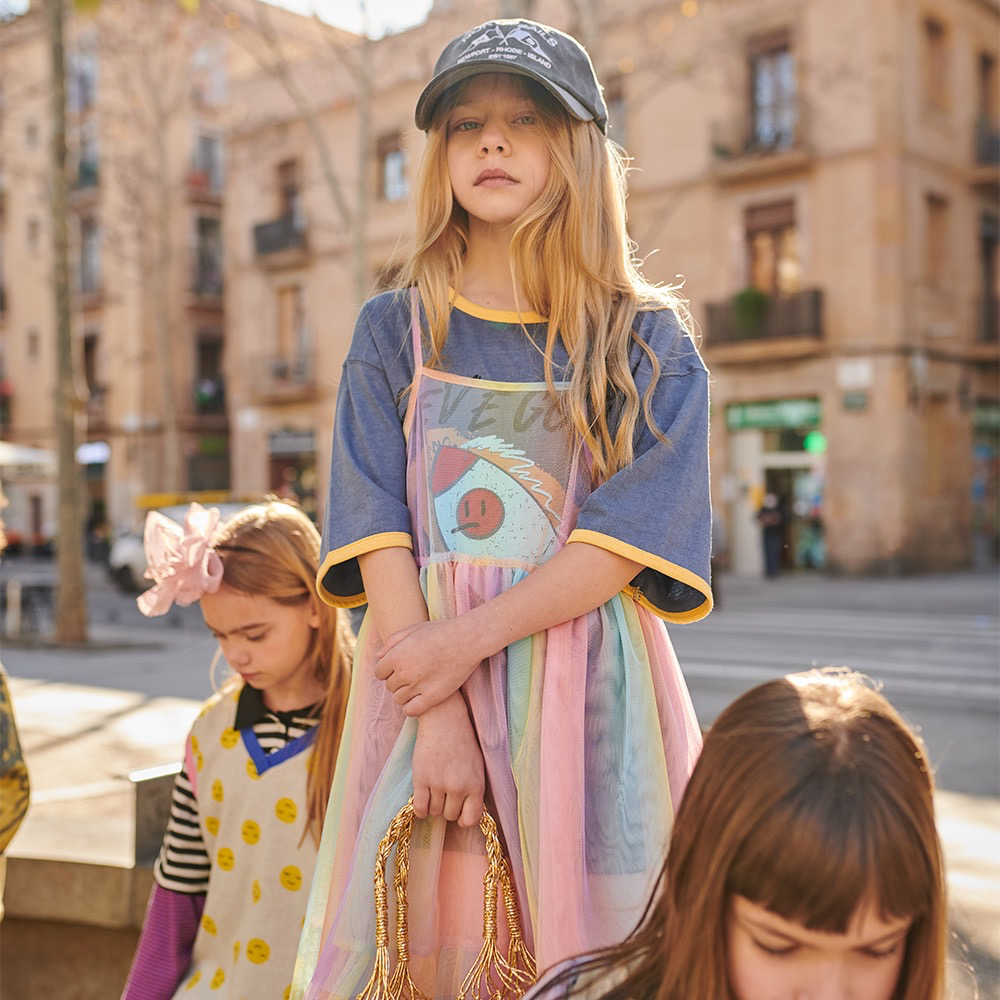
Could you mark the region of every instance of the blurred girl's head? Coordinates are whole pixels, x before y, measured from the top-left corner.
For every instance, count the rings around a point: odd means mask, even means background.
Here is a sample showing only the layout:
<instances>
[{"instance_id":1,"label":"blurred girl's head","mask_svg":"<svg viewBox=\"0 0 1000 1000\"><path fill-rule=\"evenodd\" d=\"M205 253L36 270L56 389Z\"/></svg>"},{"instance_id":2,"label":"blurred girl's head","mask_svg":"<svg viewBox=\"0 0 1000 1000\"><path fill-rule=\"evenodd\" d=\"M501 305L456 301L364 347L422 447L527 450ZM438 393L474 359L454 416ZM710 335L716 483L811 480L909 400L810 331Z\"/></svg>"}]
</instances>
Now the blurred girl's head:
<instances>
[{"instance_id":1,"label":"blurred girl's head","mask_svg":"<svg viewBox=\"0 0 1000 1000\"><path fill-rule=\"evenodd\" d=\"M723 711L711 728L677 814L666 862L640 927L622 945L585 964L606 983L608 969L621 970L601 997L667 1000L791 1000L799 997L876 1000L936 1000L941 994L946 942L946 913L943 868L933 809L931 768L922 745L894 708L856 673L829 669L794 675L754 687Z\"/></svg>"},{"instance_id":2,"label":"blurred girl's head","mask_svg":"<svg viewBox=\"0 0 1000 1000\"><path fill-rule=\"evenodd\" d=\"M672 927L688 926L688 946L700 956L698 978L709 991L690 994L754 1000L746 976L747 956L800 958L816 935L847 935L854 943L872 946L852 954L868 970L899 966L885 999L928 1000L940 992L946 929L943 870L933 811L931 769L922 745L892 706L857 675L841 671L813 671L760 685L735 701L713 724L678 814L666 867L663 908ZM761 914L774 916L771 926L806 930L801 949L766 931L747 932ZM871 933L857 940L860 920ZM873 988L857 995L877 998Z\"/></svg>"},{"instance_id":3,"label":"blurred girl's head","mask_svg":"<svg viewBox=\"0 0 1000 1000\"><path fill-rule=\"evenodd\" d=\"M238 511L216 530L211 546L222 562L222 582L217 591L201 596L203 615L220 639L232 667L241 670L240 658L246 656L248 668L265 672L259 685L251 675L246 680L266 693L276 668L290 670L302 662L315 680L312 689L321 692L322 714L314 750L314 765L310 770L308 790L310 825L316 837L321 828L332 777L332 771L341 734L349 684L353 638L344 613L323 603L317 596L315 581L319 565L321 538L315 526L297 505L281 500L269 500ZM285 705L277 707L300 708L305 705ZM268 629L257 628L265 621ZM267 645L266 655L258 654Z\"/></svg>"}]
</instances>

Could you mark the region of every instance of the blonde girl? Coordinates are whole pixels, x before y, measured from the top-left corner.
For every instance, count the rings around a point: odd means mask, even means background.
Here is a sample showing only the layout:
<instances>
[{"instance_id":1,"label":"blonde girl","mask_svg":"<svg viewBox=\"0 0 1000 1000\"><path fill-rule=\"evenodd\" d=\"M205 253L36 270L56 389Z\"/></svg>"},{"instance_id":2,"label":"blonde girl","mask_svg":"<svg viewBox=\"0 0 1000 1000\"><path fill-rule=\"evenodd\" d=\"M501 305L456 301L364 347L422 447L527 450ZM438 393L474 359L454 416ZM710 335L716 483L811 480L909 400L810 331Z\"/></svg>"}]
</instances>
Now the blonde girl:
<instances>
[{"instance_id":1,"label":"blonde girl","mask_svg":"<svg viewBox=\"0 0 1000 1000\"><path fill-rule=\"evenodd\" d=\"M670 849L654 895L639 926L620 946L570 963L539 985L530 1000L792 1000L809 997L843 1000L938 1000L942 996L947 926L944 874L934 815L932 770L922 743L887 700L858 675L844 671L813 671L765 683L740 696L712 725L675 822Z\"/></svg>"},{"instance_id":2,"label":"blonde girl","mask_svg":"<svg viewBox=\"0 0 1000 1000\"><path fill-rule=\"evenodd\" d=\"M154 872L154 885L124 996L125 1000L165 1000L177 996L195 998L280 997L288 990L343 722L354 641L343 614L319 601L314 585L320 550L319 531L296 504L271 500L241 510L219 527L219 511L191 505L182 528L154 511L147 518L145 536L149 573L157 584L137 600L144 615L163 615L173 603L185 606L199 600L203 618L236 676L206 702L187 739L185 761L176 779L168 826Z\"/></svg>"},{"instance_id":3,"label":"blonde girl","mask_svg":"<svg viewBox=\"0 0 1000 1000\"><path fill-rule=\"evenodd\" d=\"M416 124L428 133L417 189L417 244L401 290L376 297L362 309L339 389L321 595L335 606L370 605L361 633L345 733L292 996L354 998L373 974L375 932L371 888L376 848L394 814L412 793L418 822L410 855L410 974L427 996L454 997L481 947L483 847L477 825L486 800L500 827L529 944L541 965L622 937L639 916L700 743L700 732L663 621L695 621L709 611L708 377L674 296L639 277L626 232L623 158L606 136L607 112L588 54L571 36L528 20L484 23L449 43L416 107Z\"/></svg>"}]
</instances>

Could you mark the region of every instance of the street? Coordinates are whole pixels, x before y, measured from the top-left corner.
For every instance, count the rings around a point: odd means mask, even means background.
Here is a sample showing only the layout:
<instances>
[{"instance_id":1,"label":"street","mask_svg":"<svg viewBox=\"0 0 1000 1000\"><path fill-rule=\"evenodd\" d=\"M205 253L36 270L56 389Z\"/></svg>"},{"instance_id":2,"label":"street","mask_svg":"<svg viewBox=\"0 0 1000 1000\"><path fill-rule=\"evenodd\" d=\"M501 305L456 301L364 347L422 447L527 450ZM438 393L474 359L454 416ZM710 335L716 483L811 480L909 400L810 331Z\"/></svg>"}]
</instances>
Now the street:
<instances>
[{"instance_id":1,"label":"street","mask_svg":"<svg viewBox=\"0 0 1000 1000\"><path fill-rule=\"evenodd\" d=\"M768 580L726 577L720 581L721 606L702 622L669 629L702 723L708 726L722 707L754 683L821 664L850 666L883 684L886 695L921 732L938 773L940 830L947 858L952 907L954 997L969 1000L976 995L961 965L973 966L982 998L1000 996L1000 631L997 575L986 572L892 579L860 579L797 575ZM27 821L12 844L12 852L57 857L83 853L104 863L123 863L132 847L122 774L176 761L196 705L211 692L209 669L215 644L202 625L199 608L173 609L162 619L143 619L130 596L115 589L98 565L88 567L90 642L86 648L61 649L43 641L4 642L2 660L8 672L33 780L33 805ZM19 569L13 560L4 565L5 576Z\"/></svg>"}]
</instances>

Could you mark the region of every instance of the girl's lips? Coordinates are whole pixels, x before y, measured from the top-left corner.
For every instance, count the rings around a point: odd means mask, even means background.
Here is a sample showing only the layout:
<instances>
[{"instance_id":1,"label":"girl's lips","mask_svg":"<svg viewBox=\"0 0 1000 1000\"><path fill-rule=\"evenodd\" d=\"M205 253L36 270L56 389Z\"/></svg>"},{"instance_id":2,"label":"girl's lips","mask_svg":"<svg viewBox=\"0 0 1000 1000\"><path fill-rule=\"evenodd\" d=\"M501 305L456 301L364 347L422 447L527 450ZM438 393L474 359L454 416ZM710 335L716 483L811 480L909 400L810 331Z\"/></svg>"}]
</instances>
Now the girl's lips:
<instances>
[{"instance_id":1,"label":"girl's lips","mask_svg":"<svg viewBox=\"0 0 1000 1000\"><path fill-rule=\"evenodd\" d=\"M516 182L512 177L503 170L495 169L488 169L481 172L477 177L473 186L502 186Z\"/></svg>"}]
</instances>

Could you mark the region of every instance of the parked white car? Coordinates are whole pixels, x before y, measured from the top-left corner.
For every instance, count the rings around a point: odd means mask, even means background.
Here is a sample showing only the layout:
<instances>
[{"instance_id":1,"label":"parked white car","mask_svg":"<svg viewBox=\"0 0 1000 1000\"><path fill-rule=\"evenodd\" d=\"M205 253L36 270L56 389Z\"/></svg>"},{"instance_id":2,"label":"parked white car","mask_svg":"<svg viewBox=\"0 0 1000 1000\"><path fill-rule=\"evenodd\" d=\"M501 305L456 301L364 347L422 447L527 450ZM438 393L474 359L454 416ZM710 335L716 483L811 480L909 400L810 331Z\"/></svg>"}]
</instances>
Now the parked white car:
<instances>
[{"instance_id":1,"label":"parked white car","mask_svg":"<svg viewBox=\"0 0 1000 1000\"><path fill-rule=\"evenodd\" d=\"M142 523L132 530L115 538L111 544L108 556L108 569L111 576L121 588L127 592L137 592L147 589L153 583L144 576L147 566L143 542L144 518ZM185 503L158 508L158 512L181 525L190 504ZM205 504L220 509L221 522L248 505L237 503Z\"/></svg>"}]
</instances>

